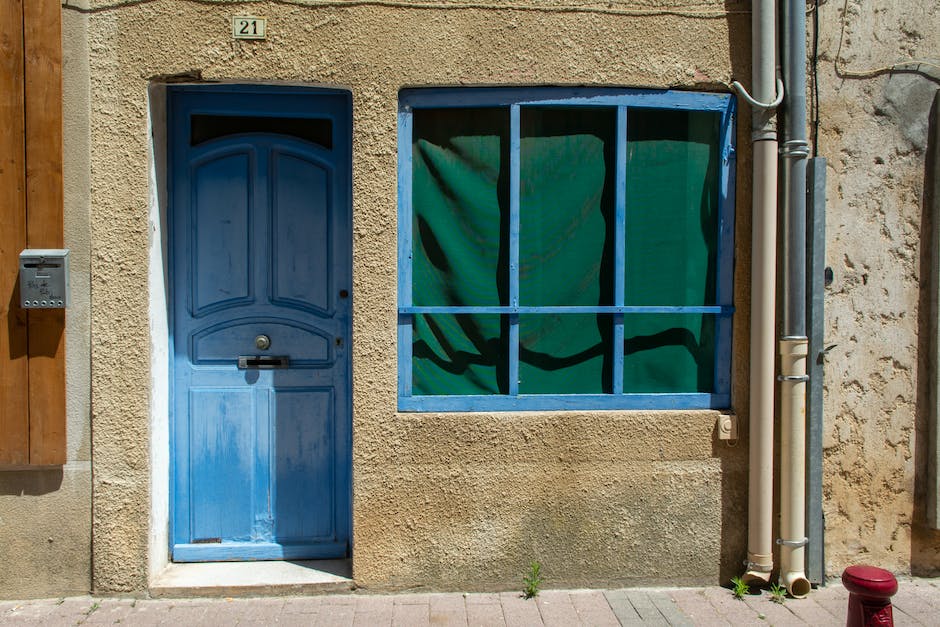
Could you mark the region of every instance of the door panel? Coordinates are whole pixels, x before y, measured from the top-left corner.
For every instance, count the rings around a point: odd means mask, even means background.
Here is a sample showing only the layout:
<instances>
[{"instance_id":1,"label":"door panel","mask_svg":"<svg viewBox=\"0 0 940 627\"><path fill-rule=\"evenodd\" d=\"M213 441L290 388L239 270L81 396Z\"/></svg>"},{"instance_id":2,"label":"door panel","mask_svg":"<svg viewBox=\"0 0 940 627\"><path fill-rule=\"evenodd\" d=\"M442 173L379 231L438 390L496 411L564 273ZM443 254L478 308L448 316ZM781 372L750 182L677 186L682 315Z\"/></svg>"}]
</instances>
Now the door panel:
<instances>
[{"instance_id":1,"label":"door panel","mask_svg":"<svg viewBox=\"0 0 940 627\"><path fill-rule=\"evenodd\" d=\"M328 558L348 555L350 534L351 401L347 337L350 333L350 106L348 94L321 90L310 93L286 88L273 93L248 88L235 99L218 87L171 89L171 242L174 392L172 431L172 552L174 561ZM269 119L279 112L293 118L284 127L295 131L297 116L329 119L330 141L309 142ZM192 141L193 117L209 125L214 114L228 119L208 138ZM223 134L219 128L233 129L231 119L258 119L261 114L268 120L242 133Z\"/></svg>"},{"instance_id":2,"label":"door panel","mask_svg":"<svg viewBox=\"0 0 940 627\"><path fill-rule=\"evenodd\" d=\"M193 525L192 534L194 543L223 538L250 540L253 528L251 500L255 449L253 422L254 398L249 390L204 388L190 391L190 402L192 433L189 452L192 463L193 507L192 517Z\"/></svg>"},{"instance_id":3,"label":"door panel","mask_svg":"<svg viewBox=\"0 0 940 627\"><path fill-rule=\"evenodd\" d=\"M320 165L280 151L274 155L275 186L274 207L274 236L275 252L273 301L290 303L326 314L331 310L330 276L322 270L328 266L330 241L329 222L324 214L304 211L303 207L310 203L325 204L329 196L330 172Z\"/></svg>"},{"instance_id":4,"label":"door panel","mask_svg":"<svg viewBox=\"0 0 940 627\"><path fill-rule=\"evenodd\" d=\"M327 482L316 479L330 476L334 463L334 449L326 434L333 433L332 418L333 393L331 389L299 388L275 391L273 407L277 418L276 437L278 442L276 464L276 538L283 542L293 542L301 538L330 538L334 535L333 522L334 499ZM301 500L311 500L317 507L298 509L292 505ZM317 423L313 428L303 417L308 411Z\"/></svg>"},{"instance_id":5,"label":"door panel","mask_svg":"<svg viewBox=\"0 0 940 627\"><path fill-rule=\"evenodd\" d=\"M193 315L199 316L214 306L237 303L251 297L250 276L250 263L252 259L250 212L251 200L248 187L251 180L249 155L242 153L218 156L193 168L193 226L195 245L193 257L192 288Z\"/></svg>"}]
</instances>

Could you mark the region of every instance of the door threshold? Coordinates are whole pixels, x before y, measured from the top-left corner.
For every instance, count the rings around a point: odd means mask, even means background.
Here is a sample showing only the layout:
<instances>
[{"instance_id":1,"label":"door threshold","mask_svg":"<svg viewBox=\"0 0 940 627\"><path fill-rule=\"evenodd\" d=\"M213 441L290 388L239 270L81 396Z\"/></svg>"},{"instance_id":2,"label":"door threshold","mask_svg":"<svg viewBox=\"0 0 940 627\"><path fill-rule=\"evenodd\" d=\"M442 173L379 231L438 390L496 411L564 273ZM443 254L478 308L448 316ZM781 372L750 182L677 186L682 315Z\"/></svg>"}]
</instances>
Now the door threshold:
<instances>
[{"instance_id":1,"label":"door threshold","mask_svg":"<svg viewBox=\"0 0 940 627\"><path fill-rule=\"evenodd\" d=\"M260 561L242 562L171 563L154 579L150 587L150 596L155 597L167 597L270 596L324 594L350 591L355 587L351 575L351 559L335 560Z\"/></svg>"}]
</instances>

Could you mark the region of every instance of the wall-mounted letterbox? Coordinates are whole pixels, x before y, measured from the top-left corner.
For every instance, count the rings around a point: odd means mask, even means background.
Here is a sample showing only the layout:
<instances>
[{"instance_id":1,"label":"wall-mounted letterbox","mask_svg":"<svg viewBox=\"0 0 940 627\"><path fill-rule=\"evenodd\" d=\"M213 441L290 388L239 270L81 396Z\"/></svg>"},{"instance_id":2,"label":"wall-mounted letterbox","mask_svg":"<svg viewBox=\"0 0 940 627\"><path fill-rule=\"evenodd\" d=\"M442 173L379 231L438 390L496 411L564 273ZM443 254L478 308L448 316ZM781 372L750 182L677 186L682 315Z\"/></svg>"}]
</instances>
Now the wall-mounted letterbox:
<instances>
[{"instance_id":1,"label":"wall-mounted letterbox","mask_svg":"<svg viewBox=\"0 0 940 627\"><path fill-rule=\"evenodd\" d=\"M68 276L68 249L26 249L21 252L19 260L20 302L23 308L35 309L46 308L66 308L69 303Z\"/></svg>"}]
</instances>

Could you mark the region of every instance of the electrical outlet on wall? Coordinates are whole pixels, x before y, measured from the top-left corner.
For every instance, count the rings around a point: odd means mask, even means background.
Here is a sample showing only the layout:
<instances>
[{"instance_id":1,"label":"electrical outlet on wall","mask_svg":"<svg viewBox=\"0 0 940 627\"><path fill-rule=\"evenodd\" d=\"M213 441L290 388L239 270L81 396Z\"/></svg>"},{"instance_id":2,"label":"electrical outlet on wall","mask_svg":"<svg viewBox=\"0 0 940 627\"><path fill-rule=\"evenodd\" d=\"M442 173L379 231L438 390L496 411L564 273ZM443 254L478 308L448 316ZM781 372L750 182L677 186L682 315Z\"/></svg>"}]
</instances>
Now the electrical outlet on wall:
<instances>
[{"instance_id":1,"label":"electrical outlet on wall","mask_svg":"<svg viewBox=\"0 0 940 627\"><path fill-rule=\"evenodd\" d=\"M718 419L718 436L719 440L736 440L738 436L737 431L738 422L735 414L721 414Z\"/></svg>"}]
</instances>

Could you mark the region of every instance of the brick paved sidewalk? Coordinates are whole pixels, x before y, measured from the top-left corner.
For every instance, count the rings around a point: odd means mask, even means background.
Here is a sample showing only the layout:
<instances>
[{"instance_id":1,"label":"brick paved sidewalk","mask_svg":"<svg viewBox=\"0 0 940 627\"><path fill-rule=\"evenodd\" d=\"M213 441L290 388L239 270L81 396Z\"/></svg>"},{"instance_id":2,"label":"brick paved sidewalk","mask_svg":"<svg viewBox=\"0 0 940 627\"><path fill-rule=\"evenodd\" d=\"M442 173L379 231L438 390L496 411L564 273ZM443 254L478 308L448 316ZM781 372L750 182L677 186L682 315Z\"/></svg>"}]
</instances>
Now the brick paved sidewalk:
<instances>
[{"instance_id":1,"label":"brick paved sidewalk","mask_svg":"<svg viewBox=\"0 0 940 627\"><path fill-rule=\"evenodd\" d=\"M813 591L806 600L787 599L784 604L772 603L767 592L738 601L727 589L717 587L671 589L571 590L545 590L536 599L526 601L516 592L377 595L362 593L287 597L188 599L121 599L90 596L26 601L0 601L0 624L69 625L222 625L386 626L457 625L470 626L677 625L845 625L847 594L840 584ZM899 593L893 598L895 625L940 625L940 579L901 580Z\"/></svg>"}]
</instances>

